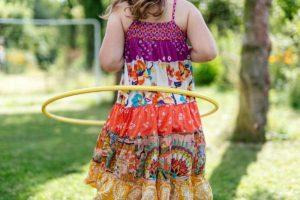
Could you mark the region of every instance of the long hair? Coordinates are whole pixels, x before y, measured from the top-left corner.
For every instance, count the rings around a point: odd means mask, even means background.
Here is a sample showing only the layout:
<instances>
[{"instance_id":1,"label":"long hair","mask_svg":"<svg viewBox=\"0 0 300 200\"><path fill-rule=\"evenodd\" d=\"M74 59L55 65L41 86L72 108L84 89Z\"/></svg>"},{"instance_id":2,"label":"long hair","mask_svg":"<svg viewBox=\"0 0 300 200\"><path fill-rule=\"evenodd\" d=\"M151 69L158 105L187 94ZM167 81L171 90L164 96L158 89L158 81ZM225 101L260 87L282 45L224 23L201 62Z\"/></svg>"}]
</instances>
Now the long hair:
<instances>
[{"instance_id":1,"label":"long hair","mask_svg":"<svg viewBox=\"0 0 300 200\"><path fill-rule=\"evenodd\" d=\"M145 19L150 15L157 17L161 16L163 14L166 2L165 1L167 0L113 0L112 2L107 8L104 14L105 15L100 15L100 18L104 19L108 19L109 16L116 5L123 2L128 2L129 6L124 9L130 9L131 13L135 19ZM149 10L154 7L156 7L158 8L154 11L156 12L150 12Z\"/></svg>"}]
</instances>

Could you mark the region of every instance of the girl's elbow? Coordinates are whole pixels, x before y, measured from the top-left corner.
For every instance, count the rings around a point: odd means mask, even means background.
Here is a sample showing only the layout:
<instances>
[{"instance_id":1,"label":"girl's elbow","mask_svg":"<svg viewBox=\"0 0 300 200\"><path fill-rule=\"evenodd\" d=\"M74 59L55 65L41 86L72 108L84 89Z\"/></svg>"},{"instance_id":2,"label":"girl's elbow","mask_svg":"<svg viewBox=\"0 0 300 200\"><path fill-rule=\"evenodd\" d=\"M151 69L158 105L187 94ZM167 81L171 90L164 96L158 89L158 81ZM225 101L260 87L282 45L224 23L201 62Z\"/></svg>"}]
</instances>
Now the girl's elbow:
<instances>
[{"instance_id":1,"label":"girl's elbow","mask_svg":"<svg viewBox=\"0 0 300 200\"><path fill-rule=\"evenodd\" d=\"M201 51L200 53L194 54L194 56L192 58L193 61L196 62L206 62L214 60L217 56L218 55L217 51L213 51L215 50L211 51Z\"/></svg>"},{"instance_id":2,"label":"girl's elbow","mask_svg":"<svg viewBox=\"0 0 300 200\"><path fill-rule=\"evenodd\" d=\"M218 55L217 50L215 50L215 49L211 51L206 53L205 56L206 61L210 61L215 59L217 56Z\"/></svg>"},{"instance_id":3,"label":"girl's elbow","mask_svg":"<svg viewBox=\"0 0 300 200\"><path fill-rule=\"evenodd\" d=\"M100 59L100 65L103 70L107 72L117 72L121 70L122 66L121 62L119 61L118 61L111 59Z\"/></svg>"},{"instance_id":4,"label":"girl's elbow","mask_svg":"<svg viewBox=\"0 0 300 200\"><path fill-rule=\"evenodd\" d=\"M216 58L218 54L216 45L213 44L211 45L207 48L204 50L204 55L207 61L210 61Z\"/></svg>"},{"instance_id":5,"label":"girl's elbow","mask_svg":"<svg viewBox=\"0 0 300 200\"><path fill-rule=\"evenodd\" d=\"M101 48L99 54L99 58L98 56L100 66L99 67L104 71L108 72L112 72L116 71L116 69L115 58L111 56Z\"/></svg>"},{"instance_id":6,"label":"girl's elbow","mask_svg":"<svg viewBox=\"0 0 300 200\"><path fill-rule=\"evenodd\" d=\"M212 48L202 51L201 56L202 61L211 61L215 59L218 55L217 49L213 47L214 48Z\"/></svg>"},{"instance_id":7,"label":"girl's elbow","mask_svg":"<svg viewBox=\"0 0 300 200\"><path fill-rule=\"evenodd\" d=\"M214 59L218 56L218 51L216 47L217 46L213 44L211 45L207 45L203 46L203 45L198 47L196 46L192 47L190 52L192 60L195 62L205 62L210 61Z\"/></svg>"}]
</instances>

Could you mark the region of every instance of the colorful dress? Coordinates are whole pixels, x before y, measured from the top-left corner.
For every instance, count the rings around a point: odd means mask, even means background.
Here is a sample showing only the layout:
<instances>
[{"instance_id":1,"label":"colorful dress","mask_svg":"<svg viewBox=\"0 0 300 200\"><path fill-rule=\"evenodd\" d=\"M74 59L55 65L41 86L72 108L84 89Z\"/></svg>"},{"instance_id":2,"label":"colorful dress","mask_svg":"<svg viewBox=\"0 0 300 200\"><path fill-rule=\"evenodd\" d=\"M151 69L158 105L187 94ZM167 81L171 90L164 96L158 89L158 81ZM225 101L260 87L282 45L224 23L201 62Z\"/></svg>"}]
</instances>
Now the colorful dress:
<instances>
[{"instance_id":1,"label":"colorful dress","mask_svg":"<svg viewBox=\"0 0 300 200\"><path fill-rule=\"evenodd\" d=\"M88 175L85 179L85 183L97 189L96 199L115 200L167 200L171 199L198 200L205 200L212 199L211 187L205 177L204 171L206 156L205 151L206 145L199 112L195 98L171 93L139 91L119 91L117 100L112 109L104 126L99 134L89 168ZM124 52L125 63L120 84L131 85L164 86L189 90L194 90L194 84L190 54L187 42L187 36L175 22L174 17L176 0L173 2L172 20L168 22L156 23L134 20L126 33Z\"/></svg>"}]
</instances>

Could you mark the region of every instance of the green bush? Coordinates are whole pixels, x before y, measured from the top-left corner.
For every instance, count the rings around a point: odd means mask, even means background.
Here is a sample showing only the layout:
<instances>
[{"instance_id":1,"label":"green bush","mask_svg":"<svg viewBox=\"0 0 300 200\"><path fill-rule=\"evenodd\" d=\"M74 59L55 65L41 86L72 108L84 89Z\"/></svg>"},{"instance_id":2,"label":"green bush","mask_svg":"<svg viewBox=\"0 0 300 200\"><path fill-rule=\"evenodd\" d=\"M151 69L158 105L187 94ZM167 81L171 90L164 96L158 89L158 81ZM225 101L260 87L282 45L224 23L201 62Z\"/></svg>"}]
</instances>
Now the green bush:
<instances>
[{"instance_id":1,"label":"green bush","mask_svg":"<svg viewBox=\"0 0 300 200\"><path fill-rule=\"evenodd\" d=\"M193 63L193 71L194 78L196 85L209 85L214 82L220 77L222 70L222 64L220 58L218 58L214 60L209 62L203 63Z\"/></svg>"},{"instance_id":2,"label":"green bush","mask_svg":"<svg viewBox=\"0 0 300 200\"><path fill-rule=\"evenodd\" d=\"M293 84L292 85L290 92L290 103L292 107L296 109L300 109L300 73L298 73L296 78Z\"/></svg>"}]
</instances>

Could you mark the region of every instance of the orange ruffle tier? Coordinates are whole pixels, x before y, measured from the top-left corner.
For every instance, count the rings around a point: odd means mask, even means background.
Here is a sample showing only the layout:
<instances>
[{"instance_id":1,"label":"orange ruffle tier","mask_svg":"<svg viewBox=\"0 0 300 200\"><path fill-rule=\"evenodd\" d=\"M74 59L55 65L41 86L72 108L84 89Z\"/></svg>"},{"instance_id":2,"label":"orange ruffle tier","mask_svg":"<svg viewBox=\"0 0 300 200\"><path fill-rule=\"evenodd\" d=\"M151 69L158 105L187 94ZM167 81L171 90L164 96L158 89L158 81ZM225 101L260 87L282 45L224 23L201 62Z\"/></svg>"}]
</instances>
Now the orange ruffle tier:
<instances>
[{"instance_id":1,"label":"orange ruffle tier","mask_svg":"<svg viewBox=\"0 0 300 200\"><path fill-rule=\"evenodd\" d=\"M133 138L138 136L159 135L166 135L176 133L181 133L192 132L201 128L201 123L200 116L197 105L196 101L191 101L193 102L174 105L175 104L167 104L162 106L158 106L150 104L144 106L130 107L125 107L118 103L114 105L108 118L106 124L112 132L117 133L119 137L128 137Z\"/></svg>"}]
</instances>

